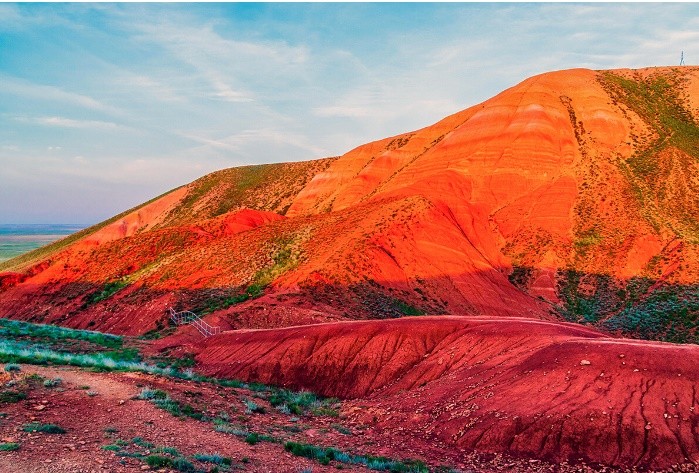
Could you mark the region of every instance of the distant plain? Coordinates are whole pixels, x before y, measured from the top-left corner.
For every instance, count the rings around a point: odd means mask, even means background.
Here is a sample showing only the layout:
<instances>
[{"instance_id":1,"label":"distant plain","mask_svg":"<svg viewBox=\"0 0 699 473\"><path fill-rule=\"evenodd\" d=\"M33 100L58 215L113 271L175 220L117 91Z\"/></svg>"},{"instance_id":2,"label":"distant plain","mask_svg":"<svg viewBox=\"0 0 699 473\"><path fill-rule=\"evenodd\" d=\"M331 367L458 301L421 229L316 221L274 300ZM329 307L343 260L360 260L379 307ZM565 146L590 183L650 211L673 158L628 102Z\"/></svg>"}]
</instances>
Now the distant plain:
<instances>
[{"instance_id":1,"label":"distant plain","mask_svg":"<svg viewBox=\"0 0 699 473\"><path fill-rule=\"evenodd\" d=\"M80 230L86 227L84 225L72 224L0 224L0 262L10 259L50 243Z\"/></svg>"}]
</instances>

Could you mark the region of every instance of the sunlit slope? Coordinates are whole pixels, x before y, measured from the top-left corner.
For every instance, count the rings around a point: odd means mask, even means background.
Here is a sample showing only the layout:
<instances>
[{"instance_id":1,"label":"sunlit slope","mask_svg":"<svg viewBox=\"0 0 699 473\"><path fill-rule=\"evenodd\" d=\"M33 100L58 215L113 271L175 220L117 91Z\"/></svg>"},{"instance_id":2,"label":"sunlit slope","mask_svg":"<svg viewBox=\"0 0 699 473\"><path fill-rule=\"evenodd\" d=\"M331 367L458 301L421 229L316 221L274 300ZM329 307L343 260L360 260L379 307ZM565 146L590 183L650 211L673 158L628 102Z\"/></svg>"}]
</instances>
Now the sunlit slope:
<instances>
[{"instance_id":1,"label":"sunlit slope","mask_svg":"<svg viewBox=\"0 0 699 473\"><path fill-rule=\"evenodd\" d=\"M363 145L336 159L229 169L208 175L101 227L20 260L4 263L13 272L1 276L0 314L138 333L167 325L167 307L213 313L212 320L226 327L271 327L353 318L380 318L425 314L496 315L562 318L646 338L695 341L699 306L699 251L696 219L699 194L698 68L686 67L612 71L568 70L534 76L484 102L423 129Z\"/></svg>"}]
</instances>

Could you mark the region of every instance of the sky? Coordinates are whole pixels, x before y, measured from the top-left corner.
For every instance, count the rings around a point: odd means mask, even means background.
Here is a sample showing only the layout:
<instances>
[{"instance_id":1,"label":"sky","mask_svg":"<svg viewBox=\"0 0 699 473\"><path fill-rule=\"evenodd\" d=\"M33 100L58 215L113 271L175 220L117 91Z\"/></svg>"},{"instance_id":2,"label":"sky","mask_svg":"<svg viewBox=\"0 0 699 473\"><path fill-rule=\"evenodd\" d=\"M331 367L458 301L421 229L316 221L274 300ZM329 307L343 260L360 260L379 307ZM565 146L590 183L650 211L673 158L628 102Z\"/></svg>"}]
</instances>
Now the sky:
<instances>
[{"instance_id":1,"label":"sky","mask_svg":"<svg viewBox=\"0 0 699 473\"><path fill-rule=\"evenodd\" d=\"M95 223L210 172L232 166L312 159L342 154L366 142L425 127L450 114L476 104L533 75L553 70L581 67L596 69L677 65L683 50L686 64L699 64L699 4L450 3L446 4L387 3L167 4L25 4L0 3L0 223Z\"/></svg>"}]
</instances>

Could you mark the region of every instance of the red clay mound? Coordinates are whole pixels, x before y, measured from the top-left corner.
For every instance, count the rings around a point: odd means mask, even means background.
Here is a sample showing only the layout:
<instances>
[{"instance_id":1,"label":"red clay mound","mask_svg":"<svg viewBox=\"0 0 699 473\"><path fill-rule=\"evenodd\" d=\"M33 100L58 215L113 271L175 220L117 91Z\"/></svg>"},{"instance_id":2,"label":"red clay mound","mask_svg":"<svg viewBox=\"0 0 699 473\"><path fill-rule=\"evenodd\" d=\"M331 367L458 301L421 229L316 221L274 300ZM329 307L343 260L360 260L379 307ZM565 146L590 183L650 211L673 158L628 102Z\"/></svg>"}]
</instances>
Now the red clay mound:
<instances>
[{"instance_id":1,"label":"red clay mound","mask_svg":"<svg viewBox=\"0 0 699 473\"><path fill-rule=\"evenodd\" d=\"M248 209L228 213L216 218L208 220L201 225L202 229L218 237L235 234L255 228L269 223L275 221L284 219L284 217L274 212L265 212Z\"/></svg>"},{"instance_id":2,"label":"red clay mound","mask_svg":"<svg viewBox=\"0 0 699 473\"><path fill-rule=\"evenodd\" d=\"M696 388L699 378L699 347L606 338L596 331L570 325L523 319L426 317L384 321L345 322L275 330L241 331L206 339L196 359L206 373L310 389L330 396L359 397L345 413L352 418L373 423L383 432L399 431L469 451L504 452L560 461L581 459L617 466L667 467L674 464L699 461L699 399Z\"/></svg>"}]
</instances>

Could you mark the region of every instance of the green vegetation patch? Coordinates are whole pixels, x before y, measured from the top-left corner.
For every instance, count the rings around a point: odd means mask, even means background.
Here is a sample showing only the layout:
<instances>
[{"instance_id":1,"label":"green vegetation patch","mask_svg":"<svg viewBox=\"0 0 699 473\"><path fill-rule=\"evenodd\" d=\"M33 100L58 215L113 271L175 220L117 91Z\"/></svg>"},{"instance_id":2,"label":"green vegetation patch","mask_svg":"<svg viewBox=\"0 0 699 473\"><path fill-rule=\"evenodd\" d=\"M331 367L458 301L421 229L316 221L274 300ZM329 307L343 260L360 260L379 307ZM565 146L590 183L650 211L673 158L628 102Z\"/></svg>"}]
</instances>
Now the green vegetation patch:
<instances>
[{"instance_id":1,"label":"green vegetation patch","mask_svg":"<svg viewBox=\"0 0 699 473\"><path fill-rule=\"evenodd\" d=\"M632 302L626 303L621 311L604 321L602 327L608 330L617 331L647 339L657 339L677 343L699 343L699 284L685 286L665 285ZM643 284L642 278L637 278L629 283L631 295L635 286Z\"/></svg>"},{"instance_id":2,"label":"green vegetation patch","mask_svg":"<svg viewBox=\"0 0 699 473\"><path fill-rule=\"evenodd\" d=\"M629 161L632 171L639 176L651 176L657 171L655 155L669 146L675 147L694 157L699 157L699 126L688 109L684 105L680 95L682 77L678 74L670 76L657 74L644 78L631 79L609 72L601 74L603 84L614 100L621 102L641 117L657 135L655 139L639 149Z\"/></svg>"},{"instance_id":3,"label":"green vegetation patch","mask_svg":"<svg viewBox=\"0 0 699 473\"><path fill-rule=\"evenodd\" d=\"M394 299L392 303L393 308L402 315L407 316L420 316L425 315L425 312L419 308L415 307L402 300L398 299Z\"/></svg>"},{"instance_id":4,"label":"green vegetation patch","mask_svg":"<svg viewBox=\"0 0 699 473\"><path fill-rule=\"evenodd\" d=\"M26 393L10 389L11 390L6 390L0 391L0 403L4 403L6 404L19 402L27 398Z\"/></svg>"},{"instance_id":5,"label":"green vegetation patch","mask_svg":"<svg viewBox=\"0 0 699 473\"><path fill-rule=\"evenodd\" d=\"M632 138L635 149L634 154L626 160L618 162L620 170L628 181L632 193L637 200L644 218L658 231L664 226L693 241L699 241L699 222L696 218L699 189L693 182L699 160L699 124L686 106L683 97L685 76L678 69L669 74L658 73L643 77L639 74L629 78L606 71L599 75L601 84L616 103L621 103L637 114L651 130L650 136L638 136L632 133ZM685 182L684 186L673 183L676 179L667 179L671 175ZM679 150L684 156L677 156L670 150Z\"/></svg>"},{"instance_id":6,"label":"green vegetation patch","mask_svg":"<svg viewBox=\"0 0 699 473\"><path fill-rule=\"evenodd\" d=\"M268 398L270 404L285 413L297 415L301 415L314 408L320 407L325 400L321 401L314 393L306 391L296 392L283 389L279 389L274 391Z\"/></svg>"},{"instance_id":7,"label":"green vegetation patch","mask_svg":"<svg viewBox=\"0 0 699 473\"><path fill-rule=\"evenodd\" d=\"M310 444L291 442L286 442L284 446L285 450L295 455L315 460L324 465L328 465L332 461L348 464L364 466L371 470L386 471L393 472L428 473L429 470L423 461L410 459L404 460L395 460L384 457L373 456L369 455L359 455L349 454L332 447L323 447Z\"/></svg>"},{"instance_id":8,"label":"green vegetation patch","mask_svg":"<svg viewBox=\"0 0 699 473\"><path fill-rule=\"evenodd\" d=\"M55 424L42 424L37 422L33 422L24 425L22 429L27 432L37 432L49 434L62 434L66 433L66 430L59 426Z\"/></svg>"},{"instance_id":9,"label":"green vegetation patch","mask_svg":"<svg viewBox=\"0 0 699 473\"><path fill-rule=\"evenodd\" d=\"M105 300L111 297L128 286L129 284L123 281L118 280L114 281L105 283L103 287L99 290L87 296L84 306L85 307L92 305Z\"/></svg>"},{"instance_id":10,"label":"green vegetation patch","mask_svg":"<svg viewBox=\"0 0 699 473\"><path fill-rule=\"evenodd\" d=\"M139 361L140 356L137 349L132 349L93 353L78 353L62 352L36 344L18 341L0 339L0 362L8 362L34 364L41 365L51 363L62 365L88 367L105 371L137 371L158 374L178 374L171 370L158 368Z\"/></svg>"},{"instance_id":11,"label":"green vegetation patch","mask_svg":"<svg viewBox=\"0 0 699 473\"><path fill-rule=\"evenodd\" d=\"M169 468L173 466L173 459L169 457L161 455L150 455L145 458L146 464L152 468Z\"/></svg>"},{"instance_id":12,"label":"green vegetation patch","mask_svg":"<svg viewBox=\"0 0 699 473\"><path fill-rule=\"evenodd\" d=\"M192 310L196 313L203 315L228 308L251 299L255 299L264 295L265 288L277 278L284 273L295 268L301 262L302 257L294 236L276 238L273 243L274 247L272 258L272 264L258 271L244 290L233 290L232 293L209 297Z\"/></svg>"},{"instance_id":13,"label":"green vegetation patch","mask_svg":"<svg viewBox=\"0 0 699 473\"><path fill-rule=\"evenodd\" d=\"M20 449L20 444L15 442L0 442L0 451L8 452L9 451L15 451Z\"/></svg>"},{"instance_id":14,"label":"green vegetation patch","mask_svg":"<svg viewBox=\"0 0 699 473\"><path fill-rule=\"evenodd\" d=\"M232 459L217 453L211 454L201 453L197 453L192 457L196 460L203 463L208 463L227 467L232 465Z\"/></svg>"},{"instance_id":15,"label":"green vegetation patch","mask_svg":"<svg viewBox=\"0 0 699 473\"><path fill-rule=\"evenodd\" d=\"M603 274L587 274L573 270L560 270L557 274L557 292L562 302L559 312L564 319L573 322L594 325L609 331L619 332L627 336L646 339L667 341L677 343L699 343L699 285L659 284L650 278L640 277L631 278L628 282L622 282Z\"/></svg>"},{"instance_id":16,"label":"green vegetation patch","mask_svg":"<svg viewBox=\"0 0 699 473\"><path fill-rule=\"evenodd\" d=\"M108 348L120 348L123 343L123 337L94 331L73 329L53 325L35 324L21 321L6 319L0 319L0 336L16 338L21 338L26 337L40 339L44 341L75 340L85 341Z\"/></svg>"}]
</instances>

